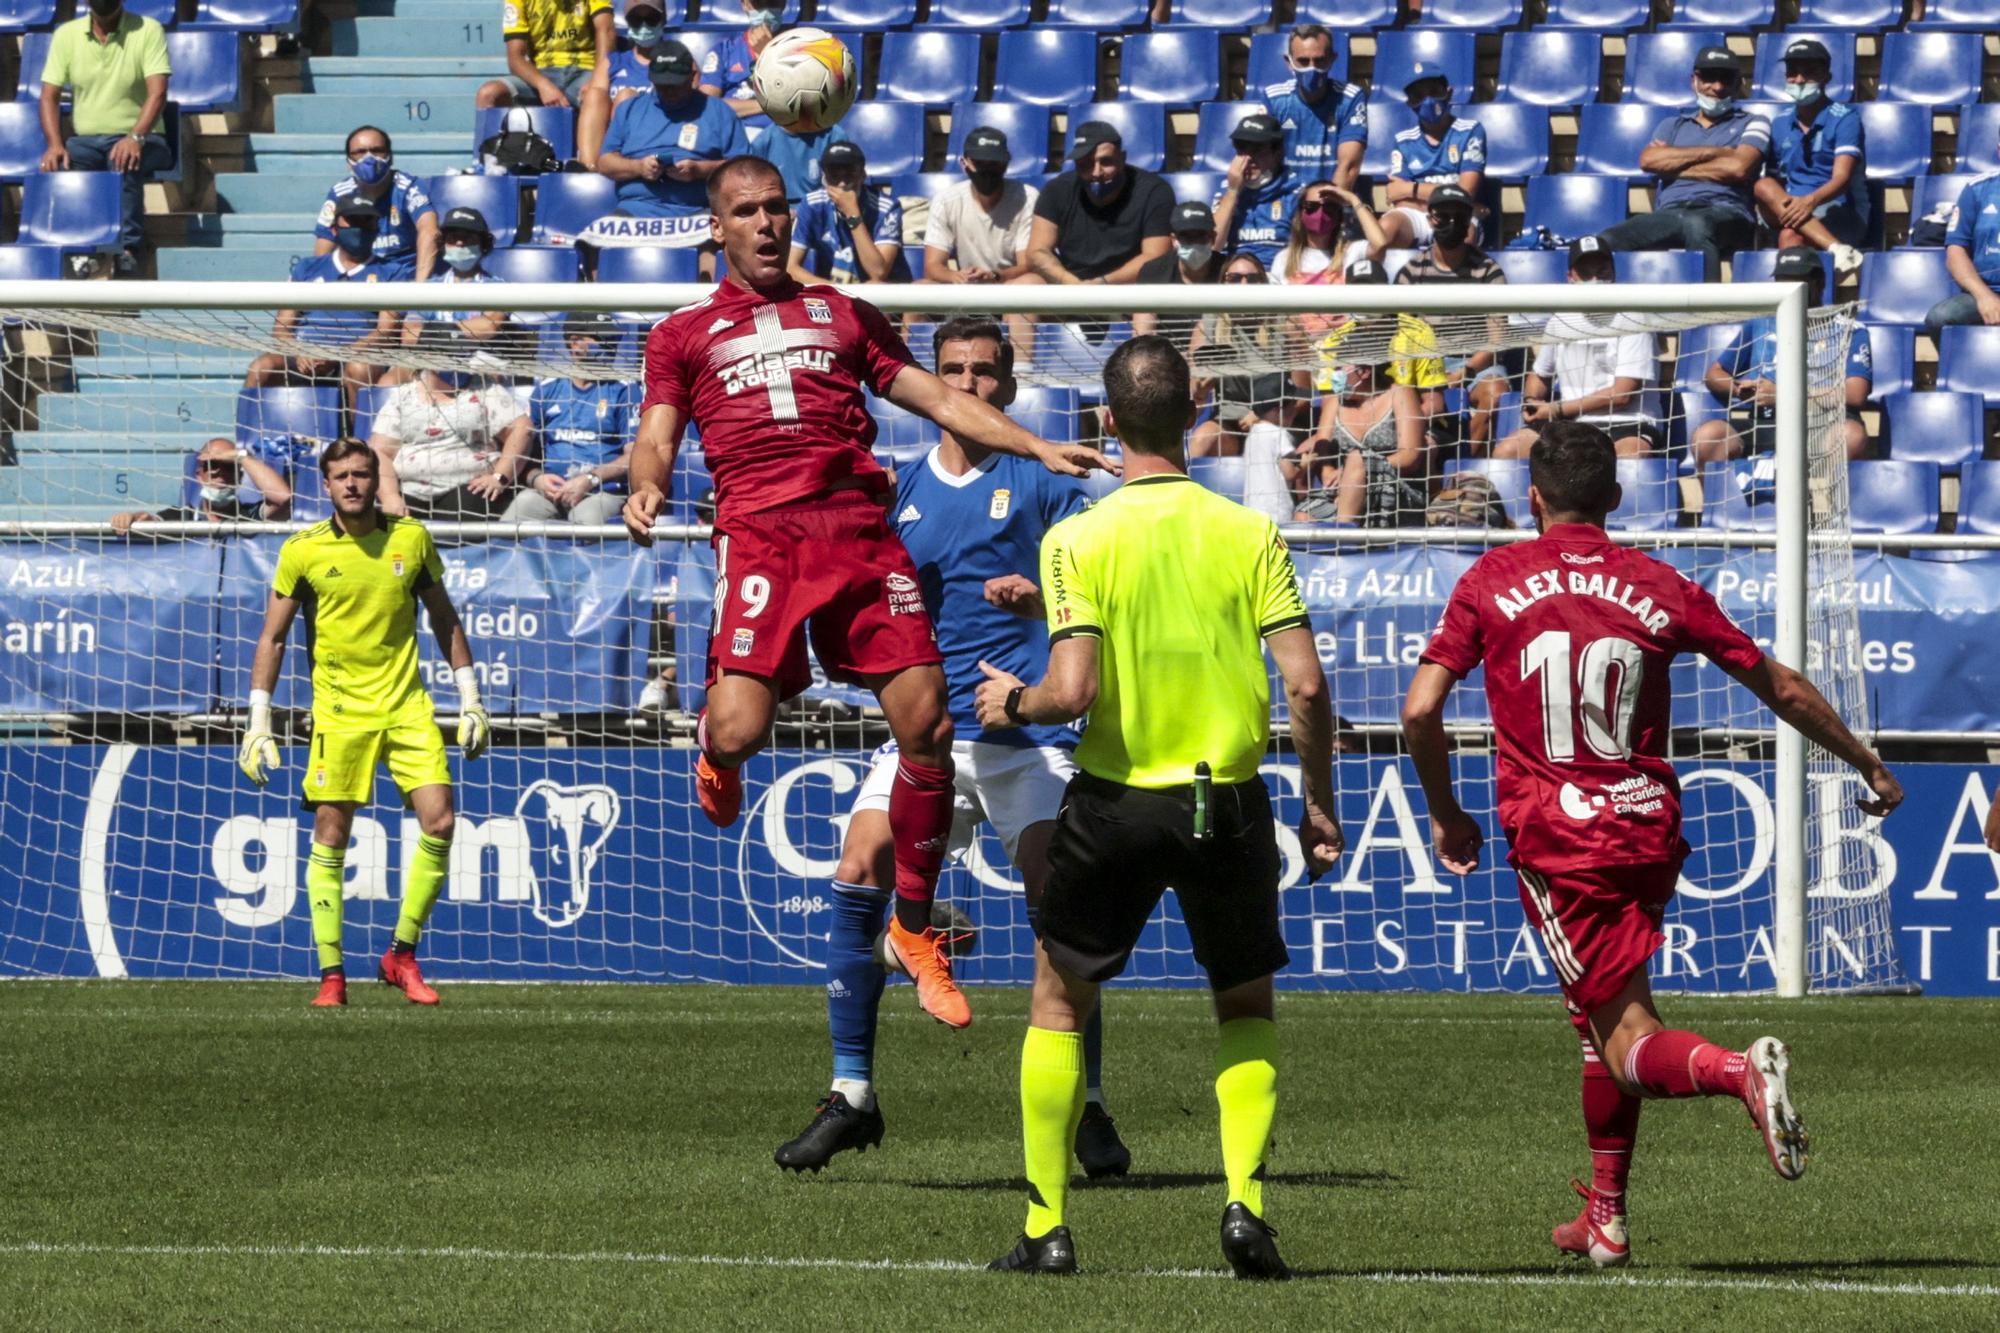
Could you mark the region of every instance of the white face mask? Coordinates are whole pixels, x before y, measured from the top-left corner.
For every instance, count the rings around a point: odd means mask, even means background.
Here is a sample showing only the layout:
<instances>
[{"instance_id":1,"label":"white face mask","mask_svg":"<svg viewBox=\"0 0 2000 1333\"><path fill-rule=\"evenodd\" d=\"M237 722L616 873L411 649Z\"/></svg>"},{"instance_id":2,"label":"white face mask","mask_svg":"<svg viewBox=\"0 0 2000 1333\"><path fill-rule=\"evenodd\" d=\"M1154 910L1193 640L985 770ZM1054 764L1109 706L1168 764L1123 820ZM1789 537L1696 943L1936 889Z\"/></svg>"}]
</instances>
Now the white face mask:
<instances>
[{"instance_id":1,"label":"white face mask","mask_svg":"<svg viewBox=\"0 0 2000 1333\"><path fill-rule=\"evenodd\" d=\"M482 257L482 250L476 246L450 246L444 248L443 255L448 265L456 271L463 273L472 271L478 268Z\"/></svg>"},{"instance_id":2,"label":"white face mask","mask_svg":"<svg viewBox=\"0 0 2000 1333\"><path fill-rule=\"evenodd\" d=\"M1720 97L1703 94L1697 97L1698 108L1705 115L1718 116L1728 112L1733 106L1734 98L1725 96Z\"/></svg>"},{"instance_id":3,"label":"white face mask","mask_svg":"<svg viewBox=\"0 0 2000 1333\"><path fill-rule=\"evenodd\" d=\"M1214 252L1211 246L1204 244L1176 244L1176 253L1180 262L1189 267L1197 268L1207 264L1212 257Z\"/></svg>"},{"instance_id":4,"label":"white face mask","mask_svg":"<svg viewBox=\"0 0 2000 1333\"><path fill-rule=\"evenodd\" d=\"M1823 85L1816 83L1807 83L1803 84L1786 84L1785 94L1789 100L1796 104L1807 104L1818 100L1823 92Z\"/></svg>"},{"instance_id":5,"label":"white face mask","mask_svg":"<svg viewBox=\"0 0 2000 1333\"><path fill-rule=\"evenodd\" d=\"M199 492L202 502L211 505L221 505L234 499L237 493L235 487L203 485Z\"/></svg>"}]
</instances>

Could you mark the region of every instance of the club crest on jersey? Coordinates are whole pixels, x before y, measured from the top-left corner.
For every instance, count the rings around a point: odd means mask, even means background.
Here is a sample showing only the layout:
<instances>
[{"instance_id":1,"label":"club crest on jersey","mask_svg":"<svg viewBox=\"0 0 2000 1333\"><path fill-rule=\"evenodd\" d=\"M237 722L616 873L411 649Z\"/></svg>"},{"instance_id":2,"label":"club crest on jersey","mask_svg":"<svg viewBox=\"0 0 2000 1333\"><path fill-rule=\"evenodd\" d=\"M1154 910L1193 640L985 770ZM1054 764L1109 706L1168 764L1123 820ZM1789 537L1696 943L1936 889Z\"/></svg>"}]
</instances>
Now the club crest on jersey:
<instances>
[{"instance_id":1,"label":"club crest on jersey","mask_svg":"<svg viewBox=\"0 0 2000 1333\"><path fill-rule=\"evenodd\" d=\"M754 647L755 631L749 628L738 628L734 633L731 645L731 651L732 655L740 658L749 656Z\"/></svg>"},{"instance_id":2,"label":"club crest on jersey","mask_svg":"<svg viewBox=\"0 0 2000 1333\"><path fill-rule=\"evenodd\" d=\"M832 321L832 313L829 305L824 299L809 296L802 299L809 320L814 323L831 325Z\"/></svg>"},{"instance_id":3,"label":"club crest on jersey","mask_svg":"<svg viewBox=\"0 0 2000 1333\"><path fill-rule=\"evenodd\" d=\"M1007 488L999 488L993 493L989 507L989 517L994 520L1004 519L1009 513L1011 505L1011 490Z\"/></svg>"},{"instance_id":4,"label":"club crest on jersey","mask_svg":"<svg viewBox=\"0 0 2000 1333\"><path fill-rule=\"evenodd\" d=\"M403 576L405 568L403 557L399 555L394 555L391 561L392 572L395 577L400 578Z\"/></svg>"}]
</instances>

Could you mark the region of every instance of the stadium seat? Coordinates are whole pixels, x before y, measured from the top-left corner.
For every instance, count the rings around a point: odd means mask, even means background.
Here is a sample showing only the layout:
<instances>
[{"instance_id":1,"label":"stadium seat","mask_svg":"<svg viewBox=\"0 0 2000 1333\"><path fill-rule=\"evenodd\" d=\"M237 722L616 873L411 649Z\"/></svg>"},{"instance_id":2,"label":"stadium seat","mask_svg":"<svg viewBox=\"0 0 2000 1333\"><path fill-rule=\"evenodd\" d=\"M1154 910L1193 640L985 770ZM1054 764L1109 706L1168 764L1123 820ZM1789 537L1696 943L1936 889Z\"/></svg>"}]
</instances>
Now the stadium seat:
<instances>
[{"instance_id":1,"label":"stadium seat","mask_svg":"<svg viewBox=\"0 0 2000 1333\"><path fill-rule=\"evenodd\" d=\"M1199 108L1193 160L1197 167L1205 167L1218 172L1226 171L1235 155L1231 136L1236 125L1248 115L1262 113L1265 105L1260 101L1247 101L1213 101L1205 103Z\"/></svg>"},{"instance_id":2,"label":"stadium seat","mask_svg":"<svg viewBox=\"0 0 2000 1333\"><path fill-rule=\"evenodd\" d=\"M1547 170L1549 154L1549 111L1544 107L1511 102L1473 103L1462 108L1459 114L1480 121L1488 136L1488 153L1484 176L1491 181L1513 181L1540 175Z\"/></svg>"},{"instance_id":3,"label":"stadium seat","mask_svg":"<svg viewBox=\"0 0 2000 1333\"><path fill-rule=\"evenodd\" d=\"M123 10L138 17L154 19L170 30L177 23L177 0L124 0Z\"/></svg>"},{"instance_id":4,"label":"stadium seat","mask_svg":"<svg viewBox=\"0 0 2000 1333\"><path fill-rule=\"evenodd\" d=\"M1426 0L1417 23L1421 26L1465 29L1476 32L1497 30L1517 26L1523 17L1523 0Z\"/></svg>"},{"instance_id":5,"label":"stadium seat","mask_svg":"<svg viewBox=\"0 0 2000 1333\"><path fill-rule=\"evenodd\" d=\"M1400 102L1411 70L1417 62L1442 65L1460 101L1469 98L1475 83L1475 35L1469 31L1441 29L1386 30L1377 34L1373 86L1379 97Z\"/></svg>"},{"instance_id":6,"label":"stadium seat","mask_svg":"<svg viewBox=\"0 0 2000 1333\"><path fill-rule=\"evenodd\" d=\"M1776 526L1775 480L1775 459L1764 457L1708 467L1702 474L1702 526L1737 531L1773 531Z\"/></svg>"},{"instance_id":7,"label":"stadium seat","mask_svg":"<svg viewBox=\"0 0 2000 1333\"><path fill-rule=\"evenodd\" d=\"M1677 336L1672 393L1677 411L1671 413L1677 437L1671 442L1684 447L1696 429L1707 421L1727 418L1728 408L1707 389L1703 377L1741 330L1740 323L1701 325L1682 332Z\"/></svg>"},{"instance_id":8,"label":"stadium seat","mask_svg":"<svg viewBox=\"0 0 2000 1333\"><path fill-rule=\"evenodd\" d=\"M1221 190L1224 178L1220 172L1210 171L1161 172L1162 178L1173 192L1176 202L1194 202L1210 203Z\"/></svg>"},{"instance_id":9,"label":"stadium seat","mask_svg":"<svg viewBox=\"0 0 2000 1333\"><path fill-rule=\"evenodd\" d=\"M39 108L35 103L17 102L0 103L0 182L17 183L40 171L40 158L47 147L39 125Z\"/></svg>"},{"instance_id":10,"label":"stadium seat","mask_svg":"<svg viewBox=\"0 0 2000 1333\"><path fill-rule=\"evenodd\" d=\"M426 186L440 219L453 207L470 207L480 211L492 233L496 247L507 247L514 244L518 233L520 217L520 178L508 176L459 176L433 176Z\"/></svg>"},{"instance_id":11,"label":"stadium seat","mask_svg":"<svg viewBox=\"0 0 2000 1333\"><path fill-rule=\"evenodd\" d=\"M29 244L0 245L0 281L45 280L58 280L62 278L62 251L59 247Z\"/></svg>"},{"instance_id":12,"label":"stadium seat","mask_svg":"<svg viewBox=\"0 0 2000 1333\"><path fill-rule=\"evenodd\" d=\"M926 124L924 107L906 103L871 101L856 104L841 123L850 139L861 147L871 176L892 177L921 169L924 160Z\"/></svg>"},{"instance_id":13,"label":"stadium seat","mask_svg":"<svg viewBox=\"0 0 2000 1333\"><path fill-rule=\"evenodd\" d=\"M1540 29L1502 34L1496 99L1552 107L1566 107L1595 102L1600 84L1601 38L1595 31Z\"/></svg>"},{"instance_id":14,"label":"stadium seat","mask_svg":"<svg viewBox=\"0 0 2000 1333\"><path fill-rule=\"evenodd\" d=\"M1961 470L1961 485L1957 510L1957 531L1985 535L2000 533L2000 461L1982 459L1966 463Z\"/></svg>"},{"instance_id":15,"label":"stadium seat","mask_svg":"<svg viewBox=\"0 0 2000 1333\"><path fill-rule=\"evenodd\" d=\"M1627 218L1628 186L1623 178L1567 174L1533 177L1527 184L1523 231L1531 234L1537 226L1546 228L1555 235L1567 239L1601 232Z\"/></svg>"},{"instance_id":16,"label":"stadium seat","mask_svg":"<svg viewBox=\"0 0 2000 1333\"><path fill-rule=\"evenodd\" d=\"M1882 400L1887 426L1886 456L1905 461L1924 461L1936 464L1955 475L1962 464L1982 457L1985 443L1985 403L1978 394L1937 390L1891 394Z\"/></svg>"},{"instance_id":17,"label":"stadium seat","mask_svg":"<svg viewBox=\"0 0 2000 1333\"><path fill-rule=\"evenodd\" d=\"M16 67L17 77L17 100L36 102L40 95L40 73L45 63L52 35L48 30L26 32L21 36L19 61Z\"/></svg>"},{"instance_id":18,"label":"stadium seat","mask_svg":"<svg viewBox=\"0 0 2000 1333\"><path fill-rule=\"evenodd\" d=\"M532 235L537 244L568 243L595 221L615 211L617 207L617 184L595 173L561 173L541 176L536 182L535 220Z\"/></svg>"},{"instance_id":19,"label":"stadium seat","mask_svg":"<svg viewBox=\"0 0 2000 1333\"><path fill-rule=\"evenodd\" d=\"M1366 177L1385 177L1389 171L1396 138L1399 133L1416 125L1415 115L1403 100L1383 100L1372 101L1369 106L1367 132L1362 171Z\"/></svg>"},{"instance_id":20,"label":"stadium seat","mask_svg":"<svg viewBox=\"0 0 2000 1333\"><path fill-rule=\"evenodd\" d=\"M1266 87L1287 81L1294 77L1287 61L1289 32L1255 33L1251 36L1246 85L1246 96L1260 97ZM1348 45L1344 32L1331 31L1332 63L1329 77L1336 82L1344 82L1347 76L1348 60Z\"/></svg>"},{"instance_id":21,"label":"stadium seat","mask_svg":"<svg viewBox=\"0 0 2000 1333\"><path fill-rule=\"evenodd\" d=\"M1943 250L1937 249L1900 249L1864 255L1860 292L1862 317L1871 324L1921 326L1929 309L1939 301L1960 291L1946 270Z\"/></svg>"},{"instance_id":22,"label":"stadium seat","mask_svg":"<svg viewBox=\"0 0 2000 1333\"><path fill-rule=\"evenodd\" d=\"M1992 30L1994 17L1989 0L1929 0L1924 18L1911 25L1913 31L1936 30L1963 30L1983 32Z\"/></svg>"},{"instance_id":23,"label":"stadium seat","mask_svg":"<svg viewBox=\"0 0 2000 1333\"><path fill-rule=\"evenodd\" d=\"M1510 285L1559 284L1567 281L1567 255L1565 250L1500 250L1490 251L1491 258L1503 270Z\"/></svg>"},{"instance_id":24,"label":"stadium seat","mask_svg":"<svg viewBox=\"0 0 2000 1333\"><path fill-rule=\"evenodd\" d=\"M1447 487L1453 474L1477 474L1486 477L1491 483L1509 518L1518 526L1530 526L1533 520L1528 497L1529 479L1529 465L1527 459L1462 459L1447 466L1445 474Z\"/></svg>"},{"instance_id":25,"label":"stadium seat","mask_svg":"<svg viewBox=\"0 0 2000 1333\"><path fill-rule=\"evenodd\" d=\"M1893 29L1901 26L1906 0L1799 0L1796 22L1802 26L1840 29L1873 30Z\"/></svg>"},{"instance_id":26,"label":"stadium seat","mask_svg":"<svg viewBox=\"0 0 2000 1333\"><path fill-rule=\"evenodd\" d=\"M1984 39L1978 32L1890 32L1883 35L1879 98L1928 105L1951 105L1978 101L1981 94Z\"/></svg>"},{"instance_id":27,"label":"stadium seat","mask_svg":"<svg viewBox=\"0 0 2000 1333\"><path fill-rule=\"evenodd\" d=\"M885 34L875 94L879 97L933 106L970 101L978 92L981 38L977 33L920 30Z\"/></svg>"},{"instance_id":28,"label":"stadium seat","mask_svg":"<svg viewBox=\"0 0 2000 1333\"><path fill-rule=\"evenodd\" d=\"M1777 251L1773 250L1735 251L1731 258L1732 280L1736 282L1761 282L1770 281L1774 272ZM1820 258L1825 284L1823 290L1829 292L1833 289L1835 278L1832 255L1821 253Z\"/></svg>"},{"instance_id":29,"label":"stadium seat","mask_svg":"<svg viewBox=\"0 0 2000 1333\"><path fill-rule=\"evenodd\" d=\"M1955 139L1957 171L1984 174L2000 170L2000 103L1990 104L1973 103L1958 108L1959 116Z\"/></svg>"},{"instance_id":30,"label":"stadium seat","mask_svg":"<svg viewBox=\"0 0 2000 1333\"><path fill-rule=\"evenodd\" d=\"M1878 401L1892 393L1909 391L1913 386L1915 355L1915 331L1909 327L1857 325L1854 337L1866 336L1870 341L1873 381L1870 401Z\"/></svg>"},{"instance_id":31,"label":"stadium seat","mask_svg":"<svg viewBox=\"0 0 2000 1333\"><path fill-rule=\"evenodd\" d=\"M955 169L967 135L975 128L994 128L1006 135L1012 157L1006 173L1010 178L1039 180L1048 168L1051 116L1048 108L1022 103L984 103L962 102L953 106L945 163L947 169Z\"/></svg>"},{"instance_id":32,"label":"stadium seat","mask_svg":"<svg viewBox=\"0 0 2000 1333\"><path fill-rule=\"evenodd\" d=\"M1855 34L1851 32L1790 28L1761 34L1756 39L1754 72L1748 96L1784 100L1785 74L1783 52L1791 42L1804 38L1813 38L1825 44L1832 57L1832 75L1826 91L1837 100L1849 100L1854 86L1855 51Z\"/></svg>"},{"instance_id":33,"label":"stadium seat","mask_svg":"<svg viewBox=\"0 0 2000 1333\"><path fill-rule=\"evenodd\" d=\"M1016 101L1054 107L1090 101L1096 97L1099 51L1095 34L1087 31L1041 28L1007 31L999 35L992 97L997 101Z\"/></svg>"},{"instance_id":34,"label":"stadium seat","mask_svg":"<svg viewBox=\"0 0 2000 1333\"><path fill-rule=\"evenodd\" d=\"M293 495L290 519L311 523L322 521L330 516L333 507L325 488L325 479L318 467L301 465L293 470L291 481Z\"/></svg>"},{"instance_id":35,"label":"stadium seat","mask_svg":"<svg viewBox=\"0 0 2000 1333\"><path fill-rule=\"evenodd\" d=\"M71 171L28 176L22 186L18 240L25 243L57 246L72 251L114 251L120 248L120 173Z\"/></svg>"},{"instance_id":36,"label":"stadium seat","mask_svg":"<svg viewBox=\"0 0 2000 1333\"><path fill-rule=\"evenodd\" d=\"M1850 528L1856 532L1902 534L1935 533L1940 516L1939 467L1931 462L1884 459L1851 461L1848 468Z\"/></svg>"},{"instance_id":37,"label":"stadium seat","mask_svg":"<svg viewBox=\"0 0 2000 1333\"><path fill-rule=\"evenodd\" d=\"M1142 28L1148 24L1148 8L1146 0L1050 0L1045 25L1049 26L1082 28L1108 34L1116 30Z\"/></svg>"},{"instance_id":38,"label":"stadium seat","mask_svg":"<svg viewBox=\"0 0 2000 1333\"><path fill-rule=\"evenodd\" d=\"M509 113L515 114L515 125L520 123L519 116L524 112L532 119L533 131L549 141L557 157L564 160L572 158L575 152L575 111L567 107L532 106L523 108L487 108L475 110L471 150L475 153L487 139L501 132Z\"/></svg>"},{"instance_id":39,"label":"stadium seat","mask_svg":"<svg viewBox=\"0 0 2000 1333\"><path fill-rule=\"evenodd\" d=\"M1954 204L1965 186L1979 177L1967 171L1949 174L1922 176L1913 179L1910 206L1910 216L1913 222L1932 213L1941 205L1947 207Z\"/></svg>"},{"instance_id":40,"label":"stadium seat","mask_svg":"<svg viewBox=\"0 0 2000 1333\"><path fill-rule=\"evenodd\" d=\"M34 30L49 30L56 20L56 0L0 0L0 33L18 33Z\"/></svg>"},{"instance_id":41,"label":"stadium seat","mask_svg":"<svg viewBox=\"0 0 2000 1333\"><path fill-rule=\"evenodd\" d=\"M1651 18L1651 0L1548 0L1546 17L1537 29L1587 29L1620 31L1644 28Z\"/></svg>"},{"instance_id":42,"label":"stadium seat","mask_svg":"<svg viewBox=\"0 0 2000 1333\"><path fill-rule=\"evenodd\" d=\"M241 390L236 402L235 437L240 447L255 448L259 443L309 440L321 445L340 437L341 390L336 386L284 387Z\"/></svg>"},{"instance_id":43,"label":"stadium seat","mask_svg":"<svg viewBox=\"0 0 2000 1333\"><path fill-rule=\"evenodd\" d=\"M1723 44L1723 34L1718 30L1677 30L1635 34L1627 38L1622 100L1678 108L1692 105L1694 96L1691 85L1693 60L1702 47Z\"/></svg>"},{"instance_id":44,"label":"stadium seat","mask_svg":"<svg viewBox=\"0 0 2000 1333\"><path fill-rule=\"evenodd\" d=\"M838 26L877 31L908 26L916 21L917 11L916 0L820 0L813 23L818 27Z\"/></svg>"},{"instance_id":45,"label":"stadium seat","mask_svg":"<svg viewBox=\"0 0 2000 1333\"><path fill-rule=\"evenodd\" d=\"M1932 160L1932 109L1928 106L1882 101L1854 103L1863 121L1866 148L1865 173L1870 181L1900 181L1929 174ZM1961 142L1965 123L1961 119Z\"/></svg>"},{"instance_id":46,"label":"stadium seat","mask_svg":"<svg viewBox=\"0 0 2000 1333\"><path fill-rule=\"evenodd\" d=\"M1684 250L1618 252L1613 256L1618 283L1649 283L1699 285L1704 281L1703 259L1699 252Z\"/></svg>"},{"instance_id":47,"label":"stadium seat","mask_svg":"<svg viewBox=\"0 0 2000 1333\"><path fill-rule=\"evenodd\" d=\"M300 0L201 0L196 12L196 19L187 26L221 28L250 33L288 33L297 31L300 23Z\"/></svg>"},{"instance_id":48,"label":"stadium seat","mask_svg":"<svg viewBox=\"0 0 2000 1333\"><path fill-rule=\"evenodd\" d=\"M697 282L701 280L697 269L698 250L690 246L641 246L608 248L600 252L596 279L600 283L671 282Z\"/></svg>"},{"instance_id":49,"label":"stadium seat","mask_svg":"<svg viewBox=\"0 0 2000 1333\"><path fill-rule=\"evenodd\" d=\"M1197 29L1174 32L1136 33L1125 38L1120 47L1119 97L1176 106L1192 106L1220 96L1220 54L1218 33Z\"/></svg>"},{"instance_id":50,"label":"stadium seat","mask_svg":"<svg viewBox=\"0 0 2000 1333\"><path fill-rule=\"evenodd\" d=\"M1660 23L1660 29L1707 29L1744 30L1767 27L1775 21L1776 0L1674 0L1674 18Z\"/></svg>"},{"instance_id":51,"label":"stadium seat","mask_svg":"<svg viewBox=\"0 0 2000 1333\"><path fill-rule=\"evenodd\" d=\"M1023 27L1030 21L1031 0L931 0L927 26L976 29L1005 29Z\"/></svg>"},{"instance_id":52,"label":"stadium seat","mask_svg":"<svg viewBox=\"0 0 2000 1333\"><path fill-rule=\"evenodd\" d=\"M518 245L505 249L497 249L487 257L484 266L488 272L509 282L573 282L579 279L578 253L568 245Z\"/></svg>"},{"instance_id":53,"label":"stadium seat","mask_svg":"<svg viewBox=\"0 0 2000 1333\"><path fill-rule=\"evenodd\" d=\"M953 161L947 170L936 172L916 172L893 178L891 188L895 195L901 200L920 199L927 202L935 199L946 190L962 182L966 178ZM1043 177L1038 173L1032 177L1031 182L1039 184Z\"/></svg>"},{"instance_id":54,"label":"stadium seat","mask_svg":"<svg viewBox=\"0 0 2000 1333\"><path fill-rule=\"evenodd\" d=\"M1639 165L1640 156L1653 139L1654 133L1667 113L1660 106L1639 102L1586 104L1581 108L1576 153L1576 171L1635 179L1649 175Z\"/></svg>"},{"instance_id":55,"label":"stadium seat","mask_svg":"<svg viewBox=\"0 0 2000 1333\"><path fill-rule=\"evenodd\" d=\"M241 99L241 40L235 31L190 31L166 33L166 43L172 70L170 85L171 100L183 111L228 111L236 109Z\"/></svg>"},{"instance_id":56,"label":"stadium seat","mask_svg":"<svg viewBox=\"0 0 2000 1333\"><path fill-rule=\"evenodd\" d=\"M1076 389L1043 386L1024 386L1017 390L1015 400L1007 409L1008 416L1025 429L1046 439L1061 440L1073 438L1076 432L1080 398Z\"/></svg>"},{"instance_id":57,"label":"stadium seat","mask_svg":"<svg viewBox=\"0 0 2000 1333\"><path fill-rule=\"evenodd\" d=\"M1100 102L1075 105L1068 108L1068 119L1063 148L1065 159L1077 126L1092 120L1107 122L1117 128L1123 140L1127 159L1132 165L1151 171L1161 171L1165 161L1166 127L1165 107L1155 103Z\"/></svg>"},{"instance_id":58,"label":"stadium seat","mask_svg":"<svg viewBox=\"0 0 2000 1333\"><path fill-rule=\"evenodd\" d=\"M1618 480L1623 492L1620 503L1607 515L1607 526L1614 530L1652 531L1677 527L1682 514L1676 463L1669 458L1651 456L1620 458L1617 463Z\"/></svg>"},{"instance_id":59,"label":"stadium seat","mask_svg":"<svg viewBox=\"0 0 2000 1333\"><path fill-rule=\"evenodd\" d=\"M1937 384L1938 389L1972 393L1981 397L1988 408L2000 408L2000 327L1975 325L1946 327L1942 331L1938 341Z\"/></svg>"},{"instance_id":60,"label":"stadium seat","mask_svg":"<svg viewBox=\"0 0 2000 1333\"><path fill-rule=\"evenodd\" d=\"M1295 23L1318 23L1336 32L1388 27L1398 21L1398 0L1299 0L1295 14ZM1381 53L1378 45L1377 59L1380 70Z\"/></svg>"},{"instance_id":61,"label":"stadium seat","mask_svg":"<svg viewBox=\"0 0 2000 1333\"><path fill-rule=\"evenodd\" d=\"M1203 457L1189 460L1188 471L1190 478L1207 489L1240 503L1244 500L1246 461L1243 457Z\"/></svg>"},{"instance_id":62,"label":"stadium seat","mask_svg":"<svg viewBox=\"0 0 2000 1333\"><path fill-rule=\"evenodd\" d=\"M1173 9L1174 20L1179 25L1225 29L1247 29L1270 19L1273 6L1266 0L1176 0Z\"/></svg>"}]
</instances>

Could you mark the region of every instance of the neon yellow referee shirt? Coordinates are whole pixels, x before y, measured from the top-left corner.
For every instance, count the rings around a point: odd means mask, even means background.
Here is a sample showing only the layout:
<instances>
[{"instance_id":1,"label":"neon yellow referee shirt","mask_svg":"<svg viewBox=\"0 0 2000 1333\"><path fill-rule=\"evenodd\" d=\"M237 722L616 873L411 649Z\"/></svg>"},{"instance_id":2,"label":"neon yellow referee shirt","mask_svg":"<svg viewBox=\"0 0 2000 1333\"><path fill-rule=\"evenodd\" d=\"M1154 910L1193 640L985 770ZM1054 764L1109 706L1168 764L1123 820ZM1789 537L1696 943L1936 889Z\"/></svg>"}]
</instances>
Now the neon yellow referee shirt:
<instances>
[{"instance_id":1,"label":"neon yellow referee shirt","mask_svg":"<svg viewBox=\"0 0 2000 1333\"><path fill-rule=\"evenodd\" d=\"M1269 746L1270 698L1263 639L1272 633L1309 624L1289 550L1272 520L1176 474L1130 480L1089 509L1050 528L1041 547L1042 585L1052 644L1076 634L1099 638L1098 695L1075 761L1093 776L1142 789L1191 783L1196 762L1207 761L1215 782L1238 783L1254 778Z\"/></svg>"}]
</instances>

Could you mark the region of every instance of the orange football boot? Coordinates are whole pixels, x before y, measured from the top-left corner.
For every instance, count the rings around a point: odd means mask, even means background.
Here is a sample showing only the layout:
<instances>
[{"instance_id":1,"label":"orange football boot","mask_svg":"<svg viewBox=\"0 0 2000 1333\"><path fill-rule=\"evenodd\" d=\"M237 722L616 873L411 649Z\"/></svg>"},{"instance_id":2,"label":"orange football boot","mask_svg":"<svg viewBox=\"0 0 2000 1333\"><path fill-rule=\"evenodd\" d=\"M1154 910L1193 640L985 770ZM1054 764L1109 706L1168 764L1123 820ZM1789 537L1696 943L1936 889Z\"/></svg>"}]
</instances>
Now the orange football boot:
<instances>
[{"instance_id":1,"label":"orange football boot","mask_svg":"<svg viewBox=\"0 0 2000 1333\"><path fill-rule=\"evenodd\" d=\"M909 931L892 919L888 932L891 949L916 984L920 1006L936 1020L958 1030L969 1026L972 1018L968 1002L952 977L950 960L940 931L934 927L918 932Z\"/></svg>"}]
</instances>

